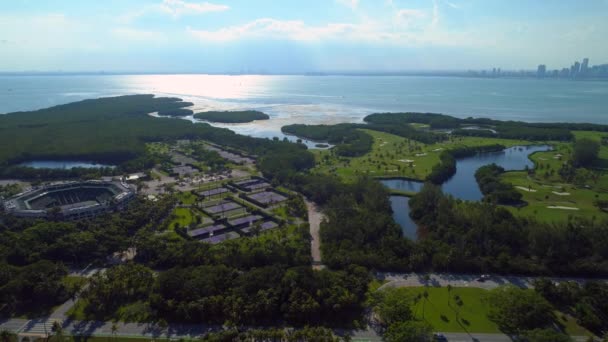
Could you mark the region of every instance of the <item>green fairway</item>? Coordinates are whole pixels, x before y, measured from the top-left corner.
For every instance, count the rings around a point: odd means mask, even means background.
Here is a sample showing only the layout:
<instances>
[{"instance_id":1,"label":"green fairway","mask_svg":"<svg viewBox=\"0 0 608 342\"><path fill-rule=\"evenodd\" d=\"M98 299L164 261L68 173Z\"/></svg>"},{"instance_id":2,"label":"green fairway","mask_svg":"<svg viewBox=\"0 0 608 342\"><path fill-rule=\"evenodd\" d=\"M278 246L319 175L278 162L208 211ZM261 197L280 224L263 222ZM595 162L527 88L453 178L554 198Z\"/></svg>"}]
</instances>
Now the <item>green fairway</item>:
<instances>
[{"instance_id":1,"label":"green fairway","mask_svg":"<svg viewBox=\"0 0 608 342\"><path fill-rule=\"evenodd\" d=\"M420 298L412 306L412 310L416 318L427 322L433 327L435 331L454 332L499 333L498 327L488 319L489 305L485 302L484 298L487 292L486 290L477 288L453 288L449 292L447 287L415 287L410 290L416 296L420 295ZM454 296L459 296L462 301L460 306ZM429 294L426 300L423 295L425 291Z\"/></svg>"},{"instance_id":2,"label":"green fairway","mask_svg":"<svg viewBox=\"0 0 608 342\"><path fill-rule=\"evenodd\" d=\"M374 177L390 176L395 177L404 177L422 180L430 173L434 165L439 164L439 155L444 150L462 146L472 147L485 145L500 144L507 146L524 145L530 145L529 141L473 137L458 137L439 143L429 145L391 134L369 130L363 130L374 138L372 151L364 156L351 158L341 157L336 156L331 150L313 150L317 161L316 172L327 174L336 174L346 180L353 180L359 175L366 175Z\"/></svg>"},{"instance_id":3,"label":"green fairway","mask_svg":"<svg viewBox=\"0 0 608 342\"><path fill-rule=\"evenodd\" d=\"M598 209L593 203L597 200L608 200L608 173L600 167L608 163L608 146L601 146L599 155L600 159L597 163L598 167L591 169L579 171L575 178L579 178L578 185L563 182L558 170L571 159L572 147L570 143L553 143L554 150L545 152L538 152L530 156L535 165L535 171L533 175L523 171L505 173L500 177L505 181L514 185L518 191L522 193L523 199L529 204L522 208L507 207L515 214L526 216L532 216L542 221L553 222L566 220L571 216L602 219L608 217L608 214ZM587 138L599 141L605 133L598 132L574 131L576 138Z\"/></svg>"},{"instance_id":4,"label":"green fairway","mask_svg":"<svg viewBox=\"0 0 608 342\"><path fill-rule=\"evenodd\" d=\"M505 181L513 184L523 194L523 198L529 205L522 208L506 207L515 214L535 217L540 220L550 222L563 221L572 216L604 218L608 215L597 208L593 203L597 200L608 200L608 172L599 169L589 170L594 176L585 185L564 184L559 173L561 166L571 158L572 148L570 143L553 142L554 150L535 153L530 156L535 165L535 173L528 175L526 171L508 172L500 177ZM442 150L463 146L471 147L484 145L501 144L508 147L518 145L530 145L530 141L472 137L457 137L445 142L428 145L390 134L376 131L364 130L374 138L372 152L360 157L350 158L336 156L331 150L313 150L318 163L313 172L324 174L335 174L348 181L353 181L358 175L367 175L373 177L406 177L423 181L439 160L439 156ZM576 138L589 138L599 141L606 133L575 131ZM608 146L602 146L600 150L600 159L597 166L608 165Z\"/></svg>"}]
</instances>

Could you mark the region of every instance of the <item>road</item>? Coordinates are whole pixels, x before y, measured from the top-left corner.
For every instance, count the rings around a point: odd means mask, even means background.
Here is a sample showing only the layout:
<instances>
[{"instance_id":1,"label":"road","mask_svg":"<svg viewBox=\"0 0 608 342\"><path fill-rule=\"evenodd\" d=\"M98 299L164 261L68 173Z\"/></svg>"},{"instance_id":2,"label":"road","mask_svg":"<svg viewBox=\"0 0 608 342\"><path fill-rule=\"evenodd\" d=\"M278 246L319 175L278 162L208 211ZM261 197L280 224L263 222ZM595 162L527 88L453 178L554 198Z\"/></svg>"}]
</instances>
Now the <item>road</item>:
<instances>
[{"instance_id":1,"label":"road","mask_svg":"<svg viewBox=\"0 0 608 342\"><path fill-rule=\"evenodd\" d=\"M504 276L492 275L490 279L482 282L477 280L480 275L466 274L444 274L440 273L428 274L428 279L424 274L408 273L404 274L394 273L378 273L376 276L380 279L388 281L378 289L389 287L411 287L428 286L437 287L450 285L454 287L471 287L487 289L492 289L505 284L511 284L523 288L533 288L532 284L535 279L540 279L540 277ZM582 284L590 279L581 278L567 278L549 277L549 279L555 282L574 281ZM596 279L600 281L608 282L608 279Z\"/></svg>"},{"instance_id":2,"label":"road","mask_svg":"<svg viewBox=\"0 0 608 342\"><path fill-rule=\"evenodd\" d=\"M313 262L313 269L320 269L324 267L322 264L321 253L320 246L321 248L320 235L320 224L323 218L323 215L316 205L314 203L307 200L306 204L308 211L308 219L310 228L311 240L311 254Z\"/></svg>"}]
</instances>

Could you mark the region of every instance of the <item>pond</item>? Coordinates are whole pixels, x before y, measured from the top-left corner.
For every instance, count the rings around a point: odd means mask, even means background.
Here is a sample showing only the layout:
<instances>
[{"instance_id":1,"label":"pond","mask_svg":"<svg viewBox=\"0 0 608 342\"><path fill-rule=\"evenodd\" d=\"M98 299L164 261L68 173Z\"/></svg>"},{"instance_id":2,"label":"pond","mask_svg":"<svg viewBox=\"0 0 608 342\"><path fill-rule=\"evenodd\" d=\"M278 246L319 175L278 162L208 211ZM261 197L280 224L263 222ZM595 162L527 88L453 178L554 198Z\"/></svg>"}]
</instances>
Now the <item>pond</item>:
<instances>
[{"instance_id":1,"label":"pond","mask_svg":"<svg viewBox=\"0 0 608 342\"><path fill-rule=\"evenodd\" d=\"M481 153L474 156L460 159L457 160L457 171L455 175L442 185L442 190L446 193L463 200L480 201L483 197L475 178L475 173L480 167L494 163L502 167L507 171L516 170L524 170L526 167L533 168L534 164L528 157L535 152L547 151L552 148L547 145L537 145L533 146L515 146L501 151L495 152Z\"/></svg>"},{"instance_id":2,"label":"pond","mask_svg":"<svg viewBox=\"0 0 608 342\"><path fill-rule=\"evenodd\" d=\"M390 196L390 200L393 213L393 217L396 223L400 224L404 236L412 240L417 240L417 226L415 222L411 219L409 215L410 211L409 202L410 197L400 196Z\"/></svg>"},{"instance_id":3,"label":"pond","mask_svg":"<svg viewBox=\"0 0 608 342\"><path fill-rule=\"evenodd\" d=\"M409 192L419 192L424 184L425 183L414 180L411 180L403 178L391 178L387 179L381 179L380 182L384 185L390 189Z\"/></svg>"},{"instance_id":4,"label":"pond","mask_svg":"<svg viewBox=\"0 0 608 342\"><path fill-rule=\"evenodd\" d=\"M105 168L107 167L112 168L116 167L113 165L101 164L93 162L87 161L33 161L25 162L18 165L39 169L61 169L84 168Z\"/></svg>"},{"instance_id":5,"label":"pond","mask_svg":"<svg viewBox=\"0 0 608 342\"><path fill-rule=\"evenodd\" d=\"M474 156L460 159L457 160L457 169L456 174L442 185L442 190L446 193L463 200L474 201L482 200L483 196L476 181L474 174L482 166L494 163L502 167L507 171L516 170L521 170L534 167L533 163L529 158L530 155L536 152L552 150L549 145L535 145L533 146L517 146L496 152L481 153ZM409 216L409 198L401 196L391 196L390 200L393 210L393 216L396 222L401 225L405 236L412 239L416 239L416 226ZM423 186L422 182L406 179L384 179L379 181L390 189L413 192L418 192Z\"/></svg>"}]
</instances>

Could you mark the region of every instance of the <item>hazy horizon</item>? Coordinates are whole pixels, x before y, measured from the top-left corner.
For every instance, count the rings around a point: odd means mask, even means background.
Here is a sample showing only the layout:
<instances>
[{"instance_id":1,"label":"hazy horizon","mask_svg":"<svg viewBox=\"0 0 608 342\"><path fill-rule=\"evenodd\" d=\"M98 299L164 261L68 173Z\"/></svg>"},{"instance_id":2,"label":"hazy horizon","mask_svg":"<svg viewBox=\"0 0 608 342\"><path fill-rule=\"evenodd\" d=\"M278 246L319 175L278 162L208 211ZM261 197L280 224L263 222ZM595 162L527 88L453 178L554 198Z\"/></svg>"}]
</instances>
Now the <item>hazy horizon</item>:
<instances>
[{"instance_id":1,"label":"hazy horizon","mask_svg":"<svg viewBox=\"0 0 608 342\"><path fill-rule=\"evenodd\" d=\"M102 2L57 0L43 1L22 0L0 3L0 72L64 72L153 73L250 73L297 74L313 72L350 73L442 72L501 68L505 70L534 70L538 64L546 64L548 69L561 69L588 56L590 65L608 63L608 46L604 41L608 34L608 0L590 0L583 3L567 0L549 2L458 0L313 0L306 3L291 1L278 3L268 0L251 1L239 0L111 0Z\"/></svg>"}]
</instances>

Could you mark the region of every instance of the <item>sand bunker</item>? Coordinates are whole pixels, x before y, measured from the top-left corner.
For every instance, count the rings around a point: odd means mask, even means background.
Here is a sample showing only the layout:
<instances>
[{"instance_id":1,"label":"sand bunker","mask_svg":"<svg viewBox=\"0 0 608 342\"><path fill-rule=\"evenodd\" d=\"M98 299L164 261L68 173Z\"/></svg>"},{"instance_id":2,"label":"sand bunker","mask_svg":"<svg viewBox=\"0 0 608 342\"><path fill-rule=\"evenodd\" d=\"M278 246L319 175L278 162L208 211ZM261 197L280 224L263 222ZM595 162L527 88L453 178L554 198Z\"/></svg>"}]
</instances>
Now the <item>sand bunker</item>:
<instances>
[{"instance_id":1,"label":"sand bunker","mask_svg":"<svg viewBox=\"0 0 608 342\"><path fill-rule=\"evenodd\" d=\"M572 195L568 192L560 192L552 191L553 194L560 196L567 196Z\"/></svg>"},{"instance_id":2,"label":"sand bunker","mask_svg":"<svg viewBox=\"0 0 608 342\"><path fill-rule=\"evenodd\" d=\"M407 163L413 163L414 161L415 160L406 159L402 159L397 161Z\"/></svg>"},{"instance_id":3,"label":"sand bunker","mask_svg":"<svg viewBox=\"0 0 608 342\"><path fill-rule=\"evenodd\" d=\"M526 187L521 186L517 186L515 187L523 191L532 192L537 192L537 190L528 188Z\"/></svg>"},{"instance_id":4,"label":"sand bunker","mask_svg":"<svg viewBox=\"0 0 608 342\"><path fill-rule=\"evenodd\" d=\"M574 207L557 206L547 206L547 208L552 209L557 209L570 210L574 210L576 211L581 209Z\"/></svg>"},{"instance_id":5,"label":"sand bunker","mask_svg":"<svg viewBox=\"0 0 608 342\"><path fill-rule=\"evenodd\" d=\"M433 150L435 152L441 151L444 149L442 148L438 148Z\"/></svg>"},{"instance_id":6,"label":"sand bunker","mask_svg":"<svg viewBox=\"0 0 608 342\"><path fill-rule=\"evenodd\" d=\"M419 154L414 155L418 157L425 156L428 154L426 153L417 153Z\"/></svg>"}]
</instances>

